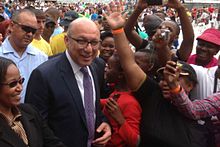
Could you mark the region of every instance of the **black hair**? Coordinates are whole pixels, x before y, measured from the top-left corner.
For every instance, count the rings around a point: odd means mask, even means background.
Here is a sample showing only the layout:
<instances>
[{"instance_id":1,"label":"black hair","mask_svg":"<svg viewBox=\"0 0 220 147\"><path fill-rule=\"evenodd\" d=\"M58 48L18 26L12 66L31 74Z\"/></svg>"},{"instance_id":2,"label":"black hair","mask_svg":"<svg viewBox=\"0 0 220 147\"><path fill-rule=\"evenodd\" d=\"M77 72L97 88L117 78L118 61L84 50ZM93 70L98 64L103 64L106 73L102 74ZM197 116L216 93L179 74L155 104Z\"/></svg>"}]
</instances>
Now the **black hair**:
<instances>
[{"instance_id":1,"label":"black hair","mask_svg":"<svg viewBox=\"0 0 220 147\"><path fill-rule=\"evenodd\" d=\"M8 67L12 64L16 66L16 65L12 60L2 57L0 57L0 83L3 83L5 80L5 76L7 72Z\"/></svg>"},{"instance_id":2,"label":"black hair","mask_svg":"<svg viewBox=\"0 0 220 147\"><path fill-rule=\"evenodd\" d=\"M100 38L102 41L106 38L109 37L113 38L113 34L109 31L105 31L101 33Z\"/></svg>"},{"instance_id":3,"label":"black hair","mask_svg":"<svg viewBox=\"0 0 220 147\"><path fill-rule=\"evenodd\" d=\"M146 57L150 58L149 59L149 63L151 64L155 64L156 56L154 51L152 50L147 49L143 48L145 49L141 49L136 52L142 52L146 54Z\"/></svg>"},{"instance_id":4,"label":"black hair","mask_svg":"<svg viewBox=\"0 0 220 147\"><path fill-rule=\"evenodd\" d=\"M15 11L12 16L11 20L17 22L18 22L19 19L21 19L20 16L22 13L29 13L27 14L35 17L36 17L33 11L29 9L22 9Z\"/></svg>"}]
</instances>

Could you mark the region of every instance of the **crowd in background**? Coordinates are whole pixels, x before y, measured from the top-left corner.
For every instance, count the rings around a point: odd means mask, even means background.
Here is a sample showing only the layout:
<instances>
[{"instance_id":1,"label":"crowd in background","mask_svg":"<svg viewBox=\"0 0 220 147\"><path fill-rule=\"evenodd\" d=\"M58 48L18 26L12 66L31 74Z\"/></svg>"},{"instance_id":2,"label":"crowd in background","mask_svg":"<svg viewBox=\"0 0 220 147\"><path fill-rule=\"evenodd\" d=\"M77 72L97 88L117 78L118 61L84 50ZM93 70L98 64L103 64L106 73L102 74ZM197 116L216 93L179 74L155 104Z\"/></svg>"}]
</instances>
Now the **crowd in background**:
<instances>
[{"instance_id":1,"label":"crowd in background","mask_svg":"<svg viewBox=\"0 0 220 147\"><path fill-rule=\"evenodd\" d=\"M16 2L0 3L0 131L9 134L8 136L0 136L0 146L28 146L32 147L49 146L87 147L94 146L125 147L130 146L199 147L220 147L220 123L219 119L220 103L219 91L220 87L220 60L217 56L220 49L220 8L215 7L211 4L206 7L199 7L187 8L183 2L178 0L169 0L165 6L156 5L150 5L144 0L140 0L134 4L121 1L113 1L107 4L101 3L82 3L29 2L20 3ZM6 127L6 129L1 130L1 126Z\"/></svg>"}]
</instances>

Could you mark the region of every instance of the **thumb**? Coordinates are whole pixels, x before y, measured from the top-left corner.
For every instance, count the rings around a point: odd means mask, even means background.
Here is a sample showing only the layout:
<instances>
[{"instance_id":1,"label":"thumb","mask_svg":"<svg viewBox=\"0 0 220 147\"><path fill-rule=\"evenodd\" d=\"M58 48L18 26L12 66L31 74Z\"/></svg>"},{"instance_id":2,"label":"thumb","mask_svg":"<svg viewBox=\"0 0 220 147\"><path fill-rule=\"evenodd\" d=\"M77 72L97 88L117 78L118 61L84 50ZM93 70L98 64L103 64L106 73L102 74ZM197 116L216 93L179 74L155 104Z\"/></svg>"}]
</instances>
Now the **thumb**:
<instances>
[{"instance_id":1,"label":"thumb","mask_svg":"<svg viewBox=\"0 0 220 147\"><path fill-rule=\"evenodd\" d=\"M103 123L95 130L99 133L103 131L101 130L104 130L105 126L105 123Z\"/></svg>"}]
</instances>

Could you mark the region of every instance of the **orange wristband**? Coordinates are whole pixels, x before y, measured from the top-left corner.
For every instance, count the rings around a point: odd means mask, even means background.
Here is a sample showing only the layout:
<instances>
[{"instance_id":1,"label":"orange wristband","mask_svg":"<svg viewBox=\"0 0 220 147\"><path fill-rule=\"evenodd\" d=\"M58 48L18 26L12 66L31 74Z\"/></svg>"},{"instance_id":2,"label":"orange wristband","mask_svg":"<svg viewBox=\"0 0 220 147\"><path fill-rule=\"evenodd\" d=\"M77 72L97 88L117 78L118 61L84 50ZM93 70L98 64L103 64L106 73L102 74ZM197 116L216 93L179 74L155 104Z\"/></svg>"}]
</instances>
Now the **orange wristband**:
<instances>
[{"instance_id":1,"label":"orange wristband","mask_svg":"<svg viewBox=\"0 0 220 147\"><path fill-rule=\"evenodd\" d=\"M118 28L120 29L112 30L112 34L114 35L119 34L125 31L124 30L123 28Z\"/></svg>"},{"instance_id":2,"label":"orange wristband","mask_svg":"<svg viewBox=\"0 0 220 147\"><path fill-rule=\"evenodd\" d=\"M179 84L176 88L172 89L170 89L170 92L173 94L178 94L181 90L181 86Z\"/></svg>"}]
</instances>

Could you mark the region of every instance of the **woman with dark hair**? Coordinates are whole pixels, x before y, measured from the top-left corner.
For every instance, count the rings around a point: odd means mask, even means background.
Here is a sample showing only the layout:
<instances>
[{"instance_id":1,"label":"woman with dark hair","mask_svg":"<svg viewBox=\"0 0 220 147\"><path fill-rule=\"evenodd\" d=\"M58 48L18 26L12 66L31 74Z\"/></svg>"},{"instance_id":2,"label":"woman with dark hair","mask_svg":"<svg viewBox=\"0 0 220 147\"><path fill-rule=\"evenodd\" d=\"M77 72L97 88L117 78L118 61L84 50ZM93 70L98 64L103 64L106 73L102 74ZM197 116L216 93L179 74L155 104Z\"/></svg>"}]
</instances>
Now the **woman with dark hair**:
<instances>
[{"instance_id":1,"label":"woman with dark hair","mask_svg":"<svg viewBox=\"0 0 220 147\"><path fill-rule=\"evenodd\" d=\"M24 78L20 76L20 73L16 65L12 60L4 58L5 57L0 57L0 135L0 146L3 147L41 147L45 146L50 147L64 147L63 143L57 138L55 137L53 133L46 124L46 123L42 121L41 117L36 110L27 104L20 104L21 95L22 87L22 83L24 82Z\"/></svg>"},{"instance_id":2,"label":"woman with dark hair","mask_svg":"<svg viewBox=\"0 0 220 147\"><path fill-rule=\"evenodd\" d=\"M113 54L115 50L115 44L114 40L113 35L111 32L107 31L103 32L102 31L100 38L102 40L100 48L100 55L99 55L107 64L107 61Z\"/></svg>"},{"instance_id":3,"label":"woman with dark hair","mask_svg":"<svg viewBox=\"0 0 220 147\"><path fill-rule=\"evenodd\" d=\"M109 59L108 62L108 66L106 69L106 78L107 82L112 83L114 83L114 90L107 99L101 99L101 103L103 107L103 112L108 119L112 127L112 133L113 131L111 138L107 144L106 143L106 147L133 147L138 146L140 140L139 133L139 127L141 116L141 110L142 112L140 105L133 95L128 86L125 78L125 74L121 66L120 61L118 56L115 52Z\"/></svg>"}]
</instances>

